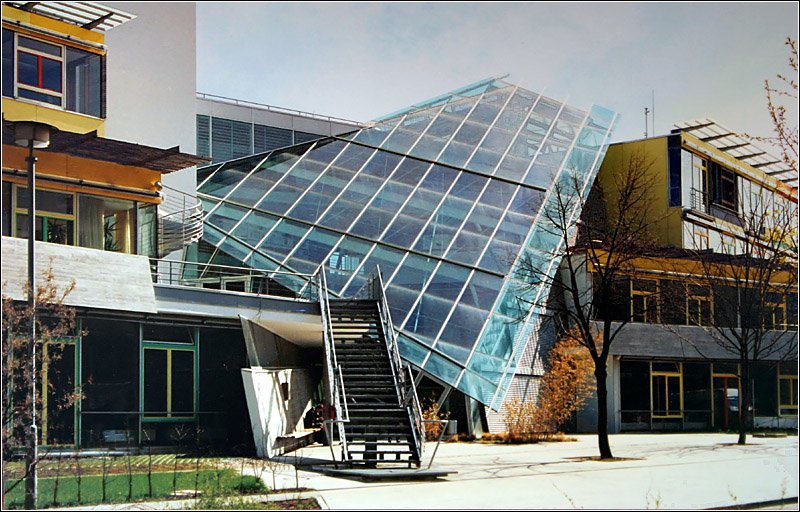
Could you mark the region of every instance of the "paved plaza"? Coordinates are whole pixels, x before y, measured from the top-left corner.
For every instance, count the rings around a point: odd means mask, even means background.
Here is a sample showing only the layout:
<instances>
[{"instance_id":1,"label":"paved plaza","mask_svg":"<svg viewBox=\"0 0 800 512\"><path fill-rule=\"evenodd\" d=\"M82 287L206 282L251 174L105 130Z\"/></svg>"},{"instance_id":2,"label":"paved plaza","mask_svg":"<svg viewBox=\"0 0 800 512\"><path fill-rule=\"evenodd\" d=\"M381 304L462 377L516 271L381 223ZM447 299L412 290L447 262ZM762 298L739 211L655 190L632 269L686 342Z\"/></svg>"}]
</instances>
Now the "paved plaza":
<instances>
[{"instance_id":1,"label":"paved plaza","mask_svg":"<svg viewBox=\"0 0 800 512\"><path fill-rule=\"evenodd\" d=\"M797 510L798 482L798 436L775 438L749 438L749 445L737 446L735 434L626 434L611 436L611 447L618 460L605 462L590 459L597 455L596 436L574 435L575 441L519 445L506 445L475 443L441 443L432 468L457 472L433 481L366 482L323 475L320 471L301 469L297 473L289 463L297 462L306 467L318 466L331 458L329 448L317 445L310 446L282 459L288 464L277 470L276 488L305 487L313 490L302 495L316 497L323 509L442 510L489 509L697 509L735 507ZM89 507L83 509L150 510L177 508L181 504L160 502ZM272 473L263 475L267 485L272 486ZM435 446L431 443L426 446L428 458Z\"/></svg>"}]
</instances>

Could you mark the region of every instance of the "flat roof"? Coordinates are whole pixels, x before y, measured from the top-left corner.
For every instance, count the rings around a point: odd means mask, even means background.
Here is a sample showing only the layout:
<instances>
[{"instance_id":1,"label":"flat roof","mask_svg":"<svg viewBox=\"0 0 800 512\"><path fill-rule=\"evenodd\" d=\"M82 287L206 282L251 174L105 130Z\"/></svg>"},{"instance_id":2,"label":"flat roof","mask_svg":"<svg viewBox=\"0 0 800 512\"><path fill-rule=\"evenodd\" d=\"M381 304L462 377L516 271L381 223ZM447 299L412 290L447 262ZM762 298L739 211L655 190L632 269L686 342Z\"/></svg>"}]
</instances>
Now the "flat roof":
<instances>
[{"instance_id":1,"label":"flat roof","mask_svg":"<svg viewBox=\"0 0 800 512\"><path fill-rule=\"evenodd\" d=\"M96 131L85 134L81 134L65 131L58 131L51 136L51 142L49 147L35 150L41 152L61 153L73 156L125 165L145 168L163 173L168 173L209 162L210 159L191 154L180 152L179 146L165 149L106 138L98 137ZM3 120L3 135L2 144L7 145L15 145L13 123Z\"/></svg>"}]
</instances>

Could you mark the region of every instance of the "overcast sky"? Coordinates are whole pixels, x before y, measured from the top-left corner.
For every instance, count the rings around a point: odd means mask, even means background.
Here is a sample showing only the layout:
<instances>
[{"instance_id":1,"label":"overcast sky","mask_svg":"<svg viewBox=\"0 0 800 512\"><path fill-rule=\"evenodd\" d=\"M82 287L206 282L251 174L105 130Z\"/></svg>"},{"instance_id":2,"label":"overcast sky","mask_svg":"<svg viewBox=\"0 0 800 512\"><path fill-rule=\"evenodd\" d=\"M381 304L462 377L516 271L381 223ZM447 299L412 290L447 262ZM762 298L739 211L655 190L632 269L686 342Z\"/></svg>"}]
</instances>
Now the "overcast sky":
<instances>
[{"instance_id":1,"label":"overcast sky","mask_svg":"<svg viewBox=\"0 0 800 512\"><path fill-rule=\"evenodd\" d=\"M203 92L361 121L366 121L487 77L509 74L508 81L585 109L596 103L622 114L613 141L643 137L645 129L644 107L651 108L655 97L655 134L667 133L675 122L708 116L732 130L771 135L763 87L764 81L788 70L786 37L798 38L798 2L632 3L416 2L412 3L312 2L198 2L197 7L197 88Z\"/></svg>"}]
</instances>

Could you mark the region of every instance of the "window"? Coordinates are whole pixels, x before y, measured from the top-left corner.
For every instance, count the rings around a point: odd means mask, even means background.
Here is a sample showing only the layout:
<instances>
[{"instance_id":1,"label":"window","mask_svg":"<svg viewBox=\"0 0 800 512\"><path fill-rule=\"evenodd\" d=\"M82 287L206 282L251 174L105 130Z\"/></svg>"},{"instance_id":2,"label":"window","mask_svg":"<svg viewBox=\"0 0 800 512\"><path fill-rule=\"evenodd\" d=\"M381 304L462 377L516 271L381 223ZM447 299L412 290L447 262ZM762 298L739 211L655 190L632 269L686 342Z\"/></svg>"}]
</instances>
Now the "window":
<instances>
[{"instance_id":1,"label":"window","mask_svg":"<svg viewBox=\"0 0 800 512\"><path fill-rule=\"evenodd\" d=\"M709 249L709 239L708 230L704 228L696 228L693 233L693 240L694 249L697 250L704 251Z\"/></svg>"},{"instance_id":2,"label":"window","mask_svg":"<svg viewBox=\"0 0 800 512\"><path fill-rule=\"evenodd\" d=\"M768 293L765 299L764 307L765 309L764 321L766 329L784 330L788 330L787 317L787 310L786 297L782 297L775 293Z\"/></svg>"},{"instance_id":3,"label":"window","mask_svg":"<svg viewBox=\"0 0 800 512\"><path fill-rule=\"evenodd\" d=\"M74 206L75 198L74 194L58 192L39 188L36 192L36 199L35 240L67 245L75 245L75 211ZM15 198L15 233L18 238L27 238L29 229L28 192L26 187L15 186L16 191Z\"/></svg>"},{"instance_id":4,"label":"window","mask_svg":"<svg viewBox=\"0 0 800 512\"><path fill-rule=\"evenodd\" d=\"M683 414L682 369L682 363L667 363L651 362L651 389L652 413L654 418L680 418Z\"/></svg>"},{"instance_id":5,"label":"window","mask_svg":"<svg viewBox=\"0 0 800 512\"><path fill-rule=\"evenodd\" d=\"M102 55L67 46L43 41L18 34L3 28L3 96L19 98L44 103L71 111L103 118L104 78L105 61Z\"/></svg>"},{"instance_id":6,"label":"window","mask_svg":"<svg viewBox=\"0 0 800 512\"><path fill-rule=\"evenodd\" d=\"M21 36L17 37L17 81L17 96L57 105L62 105L63 65L63 47Z\"/></svg>"},{"instance_id":7,"label":"window","mask_svg":"<svg viewBox=\"0 0 800 512\"><path fill-rule=\"evenodd\" d=\"M779 415L797 416L798 410L798 385L797 362L792 364L786 363L781 363L779 371Z\"/></svg>"},{"instance_id":8,"label":"window","mask_svg":"<svg viewBox=\"0 0 800 512\"><path fill-rule=\"evenodd\" d=\"M738 207L737 175L731 171L712 161L710 168L710 175L712 187L712 203L736 212Z\"/></svg>"},{"instance_id":9,"label":"window","mask_svg":"<svg viewBox=\"0 0 800 512\"><path fill-rule=\"evenodd\" d=\"M637 322L655 323L659 321L659 303L658 299L659 289L659 285L658 280L652 279L636 279L631 281L631 315L632 321Z\"/></svg>"},{"instance_id":10,"label":"window","mask_svg":"<svg viewBox=\"0 0 800 512\"><path fill-rule=\"evenodd\" d=\"M713 317L713 300L710 288L696 285L690 284L688 288L687 305L687 320L689 325L706 326L711 325Z\"/></svg>"},{"instance_id":11,"label":"window","mask_svg":"<svg viewBox=\"0 0 800 512\"><path fill-rule=\"evenodd\" d=\"M197 332L195 328L185 327L165 327L142 325L142 399L141 404L144 421L156 421L160 419L187 420L194 419L196 414L197 366ZM171 341L152 341L148 338L157 338L162 339L167 338Z\"/></svg>"}]
</instances>

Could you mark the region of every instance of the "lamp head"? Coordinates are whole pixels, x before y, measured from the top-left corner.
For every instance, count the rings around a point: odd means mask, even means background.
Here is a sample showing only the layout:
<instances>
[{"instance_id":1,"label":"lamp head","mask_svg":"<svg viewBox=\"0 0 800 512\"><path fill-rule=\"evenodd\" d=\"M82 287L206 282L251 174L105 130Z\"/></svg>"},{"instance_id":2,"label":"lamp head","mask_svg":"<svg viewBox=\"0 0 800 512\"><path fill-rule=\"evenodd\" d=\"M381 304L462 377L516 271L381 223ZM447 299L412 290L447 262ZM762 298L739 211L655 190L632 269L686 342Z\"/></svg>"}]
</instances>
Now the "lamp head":
<instances>
[{"instance_id":1,"label":"lamp head","mask_svg":"<svg viewBox=\"0 0 800 512\"><path fill-rule=\"evenodd\" d=\"M57 132L58 129L50 125L44 123L33 121L18 121L13 123L14 129L14 136L15 144L24 147L29 147L32 140L33 144L33 148L45 148L49 146L51 135Z\"/></svg>"}]
</instances>

